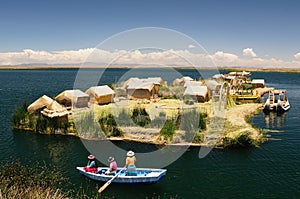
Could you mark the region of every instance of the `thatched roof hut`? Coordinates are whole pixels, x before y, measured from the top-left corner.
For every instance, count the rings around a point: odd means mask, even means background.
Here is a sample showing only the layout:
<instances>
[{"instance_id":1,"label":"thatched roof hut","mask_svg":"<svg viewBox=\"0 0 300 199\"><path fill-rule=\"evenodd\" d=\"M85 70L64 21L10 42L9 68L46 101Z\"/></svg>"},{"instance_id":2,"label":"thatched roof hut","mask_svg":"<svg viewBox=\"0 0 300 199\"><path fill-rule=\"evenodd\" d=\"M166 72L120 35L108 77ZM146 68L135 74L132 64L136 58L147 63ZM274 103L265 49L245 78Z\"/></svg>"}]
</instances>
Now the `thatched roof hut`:
<instances>
[{"instance_id":1,"label":"thatched roof hut","mask_svg":"<svg viewBox=\"0 0 300 199\"><path fill-rule=\"evenodd\" d=\"M27 111L28 111L30 115L31 114L35 112L39 111L51 104L54 100L51 98L45 95L44 95L38 99L28 106Z\"/></svg>"},{"instance_id":2,"label":"thatched roof hut","mask_svg":"<svg viewBox=\"0 0 300 199\"><path fill-rule=\"evenodd\" d=\"M205 83L209 90L213 91L217 91L221 89L222 84L221 84L214 80L206 80Z\"/></svg>"},{"instance_id":3,"label":"thatched roof hut","mask_svg":"<svg viewBox=\"0 0 300 199\"><path fill-rule=\"evenodd\" d=\"M157 78L152 78L144 79L134 78L130 78L127 82L125 87L127 92L128 98L133 99L148 99L155 98L158 96L159 86L161 85Z\"/></svg>"},{"instance_id":4,"label":"thatched roof hut","mask_svg":"<svg viewBox=\"0 0 300 199\"><path fill-rule=\"evenodd\" d=\"M90 97L90 102L92 103L103 104L107 104L113 102L114 97L115 93L109 86L105 85L101 86L96 86L89 88L86 92Z\"/></svg>"},{"instance_id":5,"label":"thatched roof hut","mask_svg":"<svg viewBox=\"0 0 300 199\"><path fill-rule=\"evenodd\" d=\"M204 84L200 81L196 81L192 80L194 81L186 81L184 85L185 89L186 88L190 86L201 86Z\"/></svg>"},{"instance_id":6,"label":"thatched roof hut","mask_svg":"<svg viewBox=\"0 0 300 199\"><path fill-rule=\"evenodd\" d=\"M67 107L71 107L73 103L73 107L80 108L88 107L88 103L90 99L89 95L81 91L81 90L76 89L74 90L66 90L61 93L55 97L56 100L62 104Z\"/></svg>"},{"instance_id":7,"label":"thatched roof hut","mask_svg":"<svg viewBox=\"0 0 300 199\"><path fill-rule=\"evenodd\" d=\"M194 79L188 76L183 76L185 77L175 79L172 83L173 87L174 86L184 85L186 82L190 81L194 81L192 80Z\"/></svg>"},{"instance_id":8,"label":"thatched roof hut","mask_svg":"<svg viewBox=\"0 0 300 199\"><path fill-rule=\"evenodd\" d=\"M159 84L161 86L166 86L167 84L166 80L165 82L161 77L147 77L149 78L145 79L145 81L150 82L157 84Z\"/></svg>"},{"instance_id":9,"label":"thatched roof hut","mask_svg":"<svg viewBox=\"0 0 300 199\"><path fill-rule=\"evenodd\" d=\"M47 107L40 112L45 116L52 118L57 117L63 117L68 116L69 113L66 108L65 108L57 102L53 100L51 104L47 105Z\"/></svg>"},{"instance_id":10,"label":"thatched roof hut","mask_svg":"<svg viewBox=\"0 0 300 199\"><path fill-rule=\"evenodd\" d=\"M205 102L209 101L209 92L207 86L194 86L192 85L187 87L184 93L184 96L188 96L192 97L195 101L200 102Z\"/></svg>"},{"instance_id":11,"label":"thatched roof hut","mask_svg":"<svg viewBox=\"0 0 300 199\"><path fill-rule=\"evenodd\" d=\"M147 83L152 83L158 85L166 85L167 83L160 77L155 77L141 78L133 77L131 78L130 78L126 81L124 82L123 87L124 89L128 89L126 88L131 85L131 86L136 84Z\"/></svg>"},{"instance_id":12,"label":"thatched roof hut","mask_svg":"<svg viewBox=\"0 0 300 199\"><path fill-rule=\"evenodd\" d=\"M257 88L264 88L265 86L265 80L263 79L253 79L251 82L252 85Z\"/></svg>"}]
</instances>

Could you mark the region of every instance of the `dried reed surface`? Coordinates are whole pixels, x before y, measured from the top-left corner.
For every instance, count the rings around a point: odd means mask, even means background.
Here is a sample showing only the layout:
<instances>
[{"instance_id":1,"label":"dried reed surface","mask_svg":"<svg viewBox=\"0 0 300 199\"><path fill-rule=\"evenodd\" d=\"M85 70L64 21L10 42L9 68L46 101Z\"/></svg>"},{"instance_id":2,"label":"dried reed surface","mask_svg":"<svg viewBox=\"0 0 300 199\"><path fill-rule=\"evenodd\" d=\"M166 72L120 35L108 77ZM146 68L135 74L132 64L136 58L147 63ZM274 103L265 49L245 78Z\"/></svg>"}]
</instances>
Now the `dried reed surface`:
<instances>
[{"instance_id":1,"label":"dried reed surface","mask_svg":"<svg viewBox=\"0 0 300 199\"><path fill-rule=\"evenodd\" d=\"M231 108L226 112L226 118L229 123L229 126L225 125L225 131L229 132L225 136L231 137L235 137L239 134L246 131L251 132L251 138L256 139L260 138L261 137L261 133L248 122L247 119L248 118L257 113L259 109L262 105L257 103L252 103L248 104L238 105Z\"/></svg>"},{"instance_id":2,"label":"dried reed surface","mask_svg":"<svg viewBox=\"0 0 300 199\"><path fill-rule=\"evenodd\" d=\"M25 198L36 199L58 199L67 198L66 193L63 193L58 187L65 183L66 179L55 169L46 167L45 165L40 165L38 162L31 166L25 166L18 162L13 162L11 163L7 163L3 165L0 165L0 199L9 199L13 198L21 199Z\"/></svg>"}]
</instances>

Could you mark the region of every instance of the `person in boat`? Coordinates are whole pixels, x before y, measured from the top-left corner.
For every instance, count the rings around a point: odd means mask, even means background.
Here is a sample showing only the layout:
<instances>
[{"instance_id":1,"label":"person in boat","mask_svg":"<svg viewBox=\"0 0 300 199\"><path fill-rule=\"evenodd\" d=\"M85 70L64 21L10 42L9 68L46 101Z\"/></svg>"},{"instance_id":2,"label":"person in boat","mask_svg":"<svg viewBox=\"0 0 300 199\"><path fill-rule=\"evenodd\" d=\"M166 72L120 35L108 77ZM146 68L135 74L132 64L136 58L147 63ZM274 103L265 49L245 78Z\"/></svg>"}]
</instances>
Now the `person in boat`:
<instances>
[{"instance_id":1,"label":"person in boat","mask_svg":"<svg viewBox=\"0 0 300 199\"><path fill-rule=\"evenodd\" d=\"M127 152L126 163L125 165L126 169L126 176L137 176L136 168L135 164L136 160L135 154L134 152L130 150L130 151Z\"/></svg>"},{"instance_id":2,"label":"person in boat","mask_svg":"<svg viewBox=\"0 0 300 199\"><path fill-rule=\"evenodd\" d=\"M94 155L89 155L88 157L88 161L86 166L84 168L85 171L88 172L96 172L97 170L97 166L96 162L95 157Z\"/></svg>"},{"instance_id":3,"label":"person in boat","mask_svg":"<svg viewBox=\"0 0 300 199\"><path fill-rule=\"evenodd\" d=\"M117 164L114 158L115 157L110 157L109 156L108 161L110 165L110 168L104 173L107 175L112 175L116 173L117 168Z\"/></svg>"},{"instance_id":4,"label":"person in boat","mask_svg":"<svg viewBox=\"0 0 300 199\"><path fill-rule=\"evenodd\" d=\"M286 100L285 99L284 91L282 91L279 95L279 99L282 101Z\"/></svg>"}]
</instances>

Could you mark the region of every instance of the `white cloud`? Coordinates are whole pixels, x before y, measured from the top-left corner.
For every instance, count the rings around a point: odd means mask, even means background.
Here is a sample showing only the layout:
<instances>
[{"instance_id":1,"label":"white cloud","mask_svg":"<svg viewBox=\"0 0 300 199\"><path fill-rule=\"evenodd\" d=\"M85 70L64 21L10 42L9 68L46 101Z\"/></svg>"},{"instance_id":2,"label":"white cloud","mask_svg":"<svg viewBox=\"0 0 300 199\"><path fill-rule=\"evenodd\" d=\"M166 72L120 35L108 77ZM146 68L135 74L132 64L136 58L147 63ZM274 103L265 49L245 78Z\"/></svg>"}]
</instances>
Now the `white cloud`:
<instances>
[{"instance_id":1,"label":"white cloud","mask_svg":"<svg viewBox=\"0 0 300 199\"><path fill-rule=\"evenodd\" d=\"M212 54L212 57L214 60L215 61L219 63L219 62L230 63L236 61L238 58L238 56L230 53L225 53L221 51L216 52L213 56Z\"/></svg>"},{"instance_id":2,"label":"white cloud","mask_svg":"<svg viewBox=\"0 0 300 199\"><path fill-rule=\"evenodd\" d=\"M252 48L246 48L244 49L243 50L243 55L247 57L256 57L257 56L255 52L254 52Z\"/></svg>"},{"instance_id":3,"label":"white cloud","mask_svg":"<svg viewBox=\"0 0 300 199\"><path fill-rule=\"evenodd\" d=\"M264 57L265 58L253 57L252 53L254 53L252 49L243 49L248 53L252 54L252 58L250 59L239 57L235 54L219 51L211 55L198 53L193 53L188 50L171 50L144 53L138 50L129 51L123 50L108 51L94 48L87 48L87 49L56 51L37 51L29 49L26 49L20 52L4 52L0 53L0 65L42 64L57 65L63 64L76 65L80 65L83 63L91 63L99 65L105 65L109 64L114 65L131 65L174 66L187 66L194 67L192 66L205 67L228 66L260 67L266 68L269 67L300 67L300 52L293 56L297 59L290 61L286 61L274 58Z\"/></svg>"},{"instance_id":4,"label":"white cloud","mask_svg":"<svg viewBox=\"0 0 300 199\"><path fill-rule=\"evenodd\" d=\"M298 54L297 52L294 56L295 58L300 60L300 51Z\"/></svg>"},{"instance_id":5,"label":"white cloud","mask_svg":"<svg viewBox=\"0 0 300 199\"><path fill-rule=\"evenodd\" d=\"M187 48L191 48L189 49L193 48L197 47L192 44L191 44L187 46L189 47Z\"/></svg>"}]
</instances>

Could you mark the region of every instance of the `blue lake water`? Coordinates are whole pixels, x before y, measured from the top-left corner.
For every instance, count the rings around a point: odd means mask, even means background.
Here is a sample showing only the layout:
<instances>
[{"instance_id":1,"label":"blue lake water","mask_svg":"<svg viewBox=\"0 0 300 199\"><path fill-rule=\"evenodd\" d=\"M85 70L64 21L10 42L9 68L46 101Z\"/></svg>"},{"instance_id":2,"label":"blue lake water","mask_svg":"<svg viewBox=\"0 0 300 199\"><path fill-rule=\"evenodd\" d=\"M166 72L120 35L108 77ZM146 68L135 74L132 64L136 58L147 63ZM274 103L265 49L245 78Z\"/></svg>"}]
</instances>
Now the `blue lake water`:
<instances>
[{"instance_id":1,"label":"blue lake water","mask_svg":"<svg viewBox=\"0 0 300 199\"><path fill-rule=\"evenodd\" d=\"M300 74L278 73L262 73L258 72L252 74L252 78L264 78L268 87L275 87L279 89L286 89L291 105L291 110L285 114L281 115L260 113L252 118L254 126L268 130L272 140L268 141L258 148L223 150L213 150L209 155L202 159L198 159L199 147L190 147L188 151L176 161L166 167L168 171L165 179L158 184L143 186L135 186L112 184L107 188L102 196L118 198L242 198L300 198L300 84ZM83 187L87 194L93 191L102 184L87 179L76 171L75 167L85 164L89 153L79 138L69 136L51 135L40 135L22 131L13 131L10 126L10 120L13 112L25 99L30 103L44 94L52 97L67 89L72 89L77 73L77 69L57 69L53 70L0 70L0 152L0 163L13 160L19 160L25 163L37 161L43 161L47 164L54 165L60 169L65 177L69 178L74 190ZM100 80L99 84L107 84L114 83L128 71L128 69L108 69ZM137 151L146 151L157 150L156 146L129 142L114 142L120 147ZM169 83L177 75L172 72L149 69L142 72L136 71L136 75L149 76L163 76ZM198 78L200 74L194 70L179 70L179 73L193 77Z\"/></svg>"}]
</instances>

